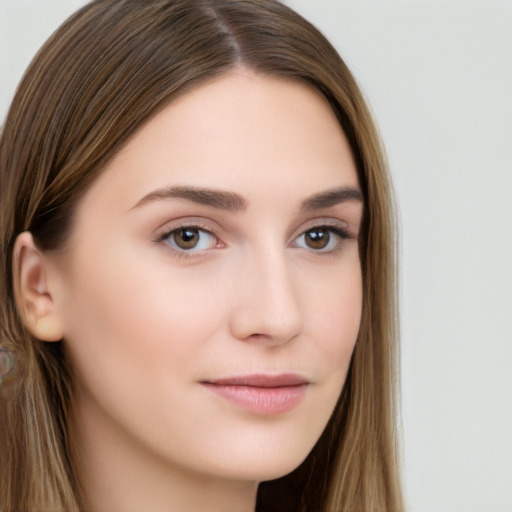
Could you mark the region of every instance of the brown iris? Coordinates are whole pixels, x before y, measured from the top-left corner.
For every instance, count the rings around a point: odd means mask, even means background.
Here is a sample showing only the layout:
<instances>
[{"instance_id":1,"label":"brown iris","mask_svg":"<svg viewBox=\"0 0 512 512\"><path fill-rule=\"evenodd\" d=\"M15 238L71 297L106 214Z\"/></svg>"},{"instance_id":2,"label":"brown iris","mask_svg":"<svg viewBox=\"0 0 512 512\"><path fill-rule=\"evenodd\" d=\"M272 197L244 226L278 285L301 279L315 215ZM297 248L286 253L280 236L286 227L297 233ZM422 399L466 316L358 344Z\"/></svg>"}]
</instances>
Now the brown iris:
<instances>
[{"instance_id":1,"label":"brown iris","mask_svg":"<svg viewBox=\"0 0 512 512\"><path fill-rule=\"evenodd\" d=\"M321 228L317 228L306 232L304 236L306 245L312 249L320 250L326 248L330 241L330 235L329 230Z\"/></svg>"},{"instance_id":2,"label":"brown iris","mask_svg":"<svg viewBox=\"0 0 512 512\"><path fill-rule=\"evenodd\" d=\"M175 243L179 248L184 249L192 249L198 244L199 240L199 229L193 228L183 228L175 231L172 235Z\"/></svg>"}]
</instances>

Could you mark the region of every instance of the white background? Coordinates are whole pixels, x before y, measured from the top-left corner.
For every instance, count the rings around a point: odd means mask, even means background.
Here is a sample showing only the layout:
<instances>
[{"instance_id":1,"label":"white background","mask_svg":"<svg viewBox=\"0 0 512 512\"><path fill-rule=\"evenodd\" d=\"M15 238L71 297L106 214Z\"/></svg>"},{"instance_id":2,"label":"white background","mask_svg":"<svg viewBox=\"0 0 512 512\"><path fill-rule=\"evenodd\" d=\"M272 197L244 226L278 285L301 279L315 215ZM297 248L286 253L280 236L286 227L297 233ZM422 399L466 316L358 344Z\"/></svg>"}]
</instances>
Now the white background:
<instances>
[{"instance_id":1,"label":"white background","mask_svg":"<svg viewBox=\"0 0 512 512\"><path fill-rule=\"evenodd\" d=\"M402 227L401 282L403 421L405 488L409 512L512 512L512 208L509 203L512 187L512 0L385 1L381 0L288 0L291 5L319 27L336 46L359 81L377 118L387 149L401 208ZM32 55L56 26L83 2L79 0L0 0L0 117L3 121L13 91Z\"/></svg>"}]
</instances>

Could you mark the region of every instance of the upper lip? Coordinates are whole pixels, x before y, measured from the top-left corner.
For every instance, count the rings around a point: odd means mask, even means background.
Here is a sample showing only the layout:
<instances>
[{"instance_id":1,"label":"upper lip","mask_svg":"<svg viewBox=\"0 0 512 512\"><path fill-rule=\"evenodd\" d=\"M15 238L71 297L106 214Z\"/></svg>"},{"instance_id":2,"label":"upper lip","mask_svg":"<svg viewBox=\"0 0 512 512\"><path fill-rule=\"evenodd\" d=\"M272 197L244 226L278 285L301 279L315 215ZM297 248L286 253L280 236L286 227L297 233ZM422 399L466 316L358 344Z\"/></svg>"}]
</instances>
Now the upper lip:
<instances>
[{"instance_id":1,"label":"upper lip","mask_svg":"<svg viewBox=\"0 0 512 512\"><path fill-rule=\"evenodd\" d=\"M263 374L253 374L219 378L204 381L203 383L221 386L245 386L269 388L288 387L309 384L309 380L297 374L289 373L273 374L275 375Z\"/></svg>"}]
</instances>

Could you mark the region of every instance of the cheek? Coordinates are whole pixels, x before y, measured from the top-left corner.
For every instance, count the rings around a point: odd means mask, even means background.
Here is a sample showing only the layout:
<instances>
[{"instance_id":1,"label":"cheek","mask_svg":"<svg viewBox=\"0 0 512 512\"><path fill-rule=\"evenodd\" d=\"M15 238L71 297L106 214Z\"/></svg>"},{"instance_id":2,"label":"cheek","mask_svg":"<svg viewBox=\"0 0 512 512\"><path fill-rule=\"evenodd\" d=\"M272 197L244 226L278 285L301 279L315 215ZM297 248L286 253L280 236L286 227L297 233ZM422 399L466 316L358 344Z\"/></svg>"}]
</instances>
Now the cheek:
<instances>
[{"instance_id":1,"label":"cheek","mask_svg":"<svg viewBox=\"0 0 512 512\"><path fill-rule=\"evenodd\" d=\"M329 276L317 281L322 285L311 290L308 296L306 309L308 320L309 338L316 340L316 344L325 359L326 363L334 369L346 370L359 332L362 309L362 280L360 264L358 259L354 258L347 264L342 266Z\"/></svg>"}]
</instances>

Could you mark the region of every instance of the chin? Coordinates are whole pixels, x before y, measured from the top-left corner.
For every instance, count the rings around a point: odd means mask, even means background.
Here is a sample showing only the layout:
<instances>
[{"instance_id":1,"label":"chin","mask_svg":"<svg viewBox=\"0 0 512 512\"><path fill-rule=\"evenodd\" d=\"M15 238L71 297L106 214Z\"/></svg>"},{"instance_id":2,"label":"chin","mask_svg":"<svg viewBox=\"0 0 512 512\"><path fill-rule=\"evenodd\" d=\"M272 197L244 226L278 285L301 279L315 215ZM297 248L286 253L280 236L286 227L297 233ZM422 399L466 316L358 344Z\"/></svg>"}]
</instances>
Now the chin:
<instances>
[{"instance_id":1,"label":"chin","mask_svg":"<svg viewBox=\"0 0 512 512\"><path fill-rule=\"evenodd\" d=\"M212 473L230 479L260 482L278 479L292 472L303 462L310 452L313 446L310 443L305 446L289 445L287 446L282 443L278 448L270 442L267 446L261 449L251 450L251 453L237 453L232 449L224 458L215 460L216 466L211 468Z\"/></svg>"}]
</instances>

